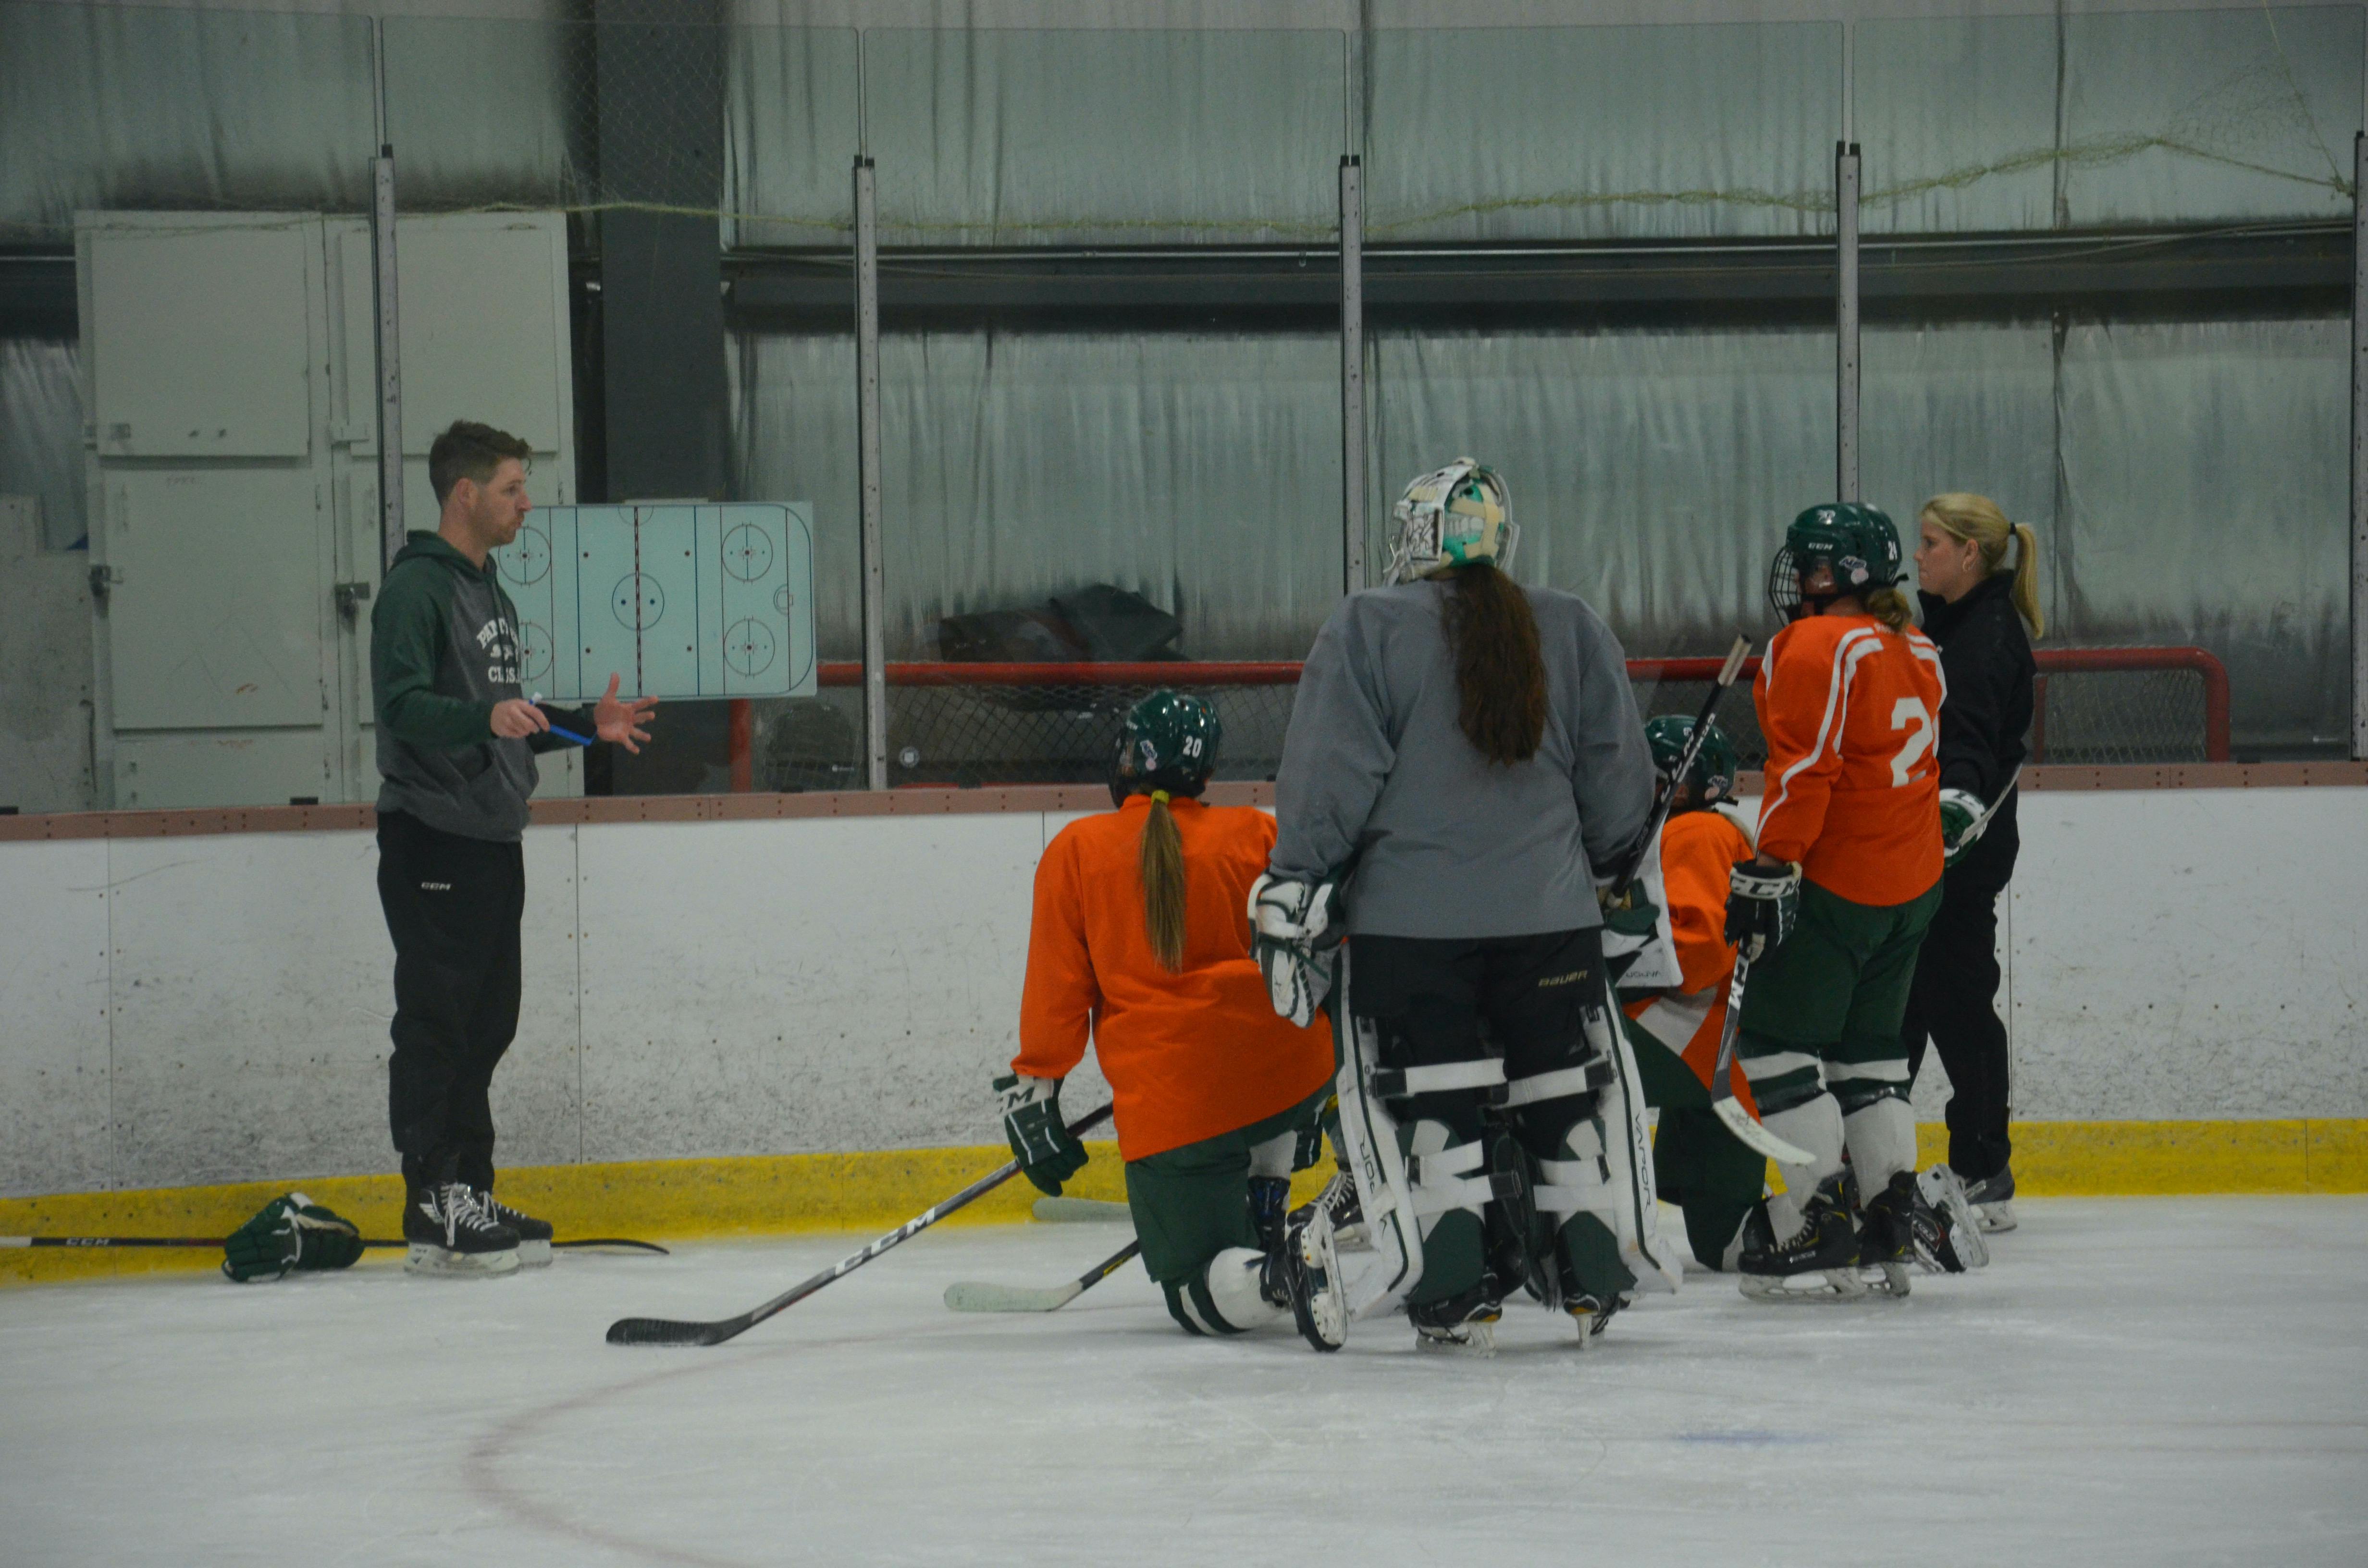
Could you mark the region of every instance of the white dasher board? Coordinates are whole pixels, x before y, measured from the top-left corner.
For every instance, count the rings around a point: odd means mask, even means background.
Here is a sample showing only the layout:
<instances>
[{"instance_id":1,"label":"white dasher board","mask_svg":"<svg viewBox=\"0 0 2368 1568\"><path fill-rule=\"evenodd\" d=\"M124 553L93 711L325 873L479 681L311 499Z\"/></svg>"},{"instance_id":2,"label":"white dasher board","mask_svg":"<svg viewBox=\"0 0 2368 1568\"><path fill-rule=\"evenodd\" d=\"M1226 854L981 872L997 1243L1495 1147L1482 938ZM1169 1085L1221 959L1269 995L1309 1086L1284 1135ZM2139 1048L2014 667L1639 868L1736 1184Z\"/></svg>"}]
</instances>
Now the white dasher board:
<instances>
[{"instance_id":1,"label":"white dasher board","mask_svg":"<svg viewBox=\"0 0 2368 1568\"><path fill-rule=\"evenodd\" d=\"M650 504L537 507L512 545L495 553L503 584L519 608L524 658L521 683L558 700L596 699L616 673L623 694L672 699L811 695L816 690L810 506L804 503Z\"/></svg>"}]
</instances>

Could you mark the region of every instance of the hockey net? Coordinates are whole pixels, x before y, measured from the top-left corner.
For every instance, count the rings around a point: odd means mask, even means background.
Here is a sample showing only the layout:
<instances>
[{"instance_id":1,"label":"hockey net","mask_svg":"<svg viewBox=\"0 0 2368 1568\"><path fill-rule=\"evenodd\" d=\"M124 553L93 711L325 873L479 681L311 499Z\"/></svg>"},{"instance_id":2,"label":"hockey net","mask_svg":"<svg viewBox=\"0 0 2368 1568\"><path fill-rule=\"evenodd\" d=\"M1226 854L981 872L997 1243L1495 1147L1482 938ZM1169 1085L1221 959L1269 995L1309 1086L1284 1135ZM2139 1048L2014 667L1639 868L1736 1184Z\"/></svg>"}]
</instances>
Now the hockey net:
<instances>
[{"instance_id":1,"label":"hockey net","mask_svg":"<svg viewBox=\"0 0 2368 1568\"><path fill-rule=\"evenodd\" d=\"M1201 696L1217 709L1224 732L1215 776L1224 780L1269 780L1277 771L1301 668L1296 662L1175 662L1143 664L892 663L887 666L888 769L892 787L1103 782L1122 716L1141 698L1163 687ZM2034 763L2079 766L2223 761L2228 757L2228 681L2218 660L2200 647L2133 647L2040 651L2032 750ZM775 706L751 744L750 785L760 790L827 790L861 788L861 668L855 664L825 664L818 696ZM1721 662L1713 658L1632 659L1628 671L1645 716L1697 712ZM1767 756L1747 683L1757 659L1716 710L1746 769L1757 769Z\"/></svg>"}]
</instances>

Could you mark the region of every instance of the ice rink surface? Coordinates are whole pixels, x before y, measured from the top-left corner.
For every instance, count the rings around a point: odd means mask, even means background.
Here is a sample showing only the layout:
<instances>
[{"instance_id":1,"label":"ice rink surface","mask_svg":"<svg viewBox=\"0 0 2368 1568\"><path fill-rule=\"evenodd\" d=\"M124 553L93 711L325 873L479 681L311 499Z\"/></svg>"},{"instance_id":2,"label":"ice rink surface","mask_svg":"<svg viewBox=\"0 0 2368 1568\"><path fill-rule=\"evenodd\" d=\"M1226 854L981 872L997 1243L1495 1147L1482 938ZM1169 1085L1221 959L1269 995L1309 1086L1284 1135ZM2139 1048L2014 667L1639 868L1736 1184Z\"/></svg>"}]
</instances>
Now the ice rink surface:
<instances>
[{"instance_id":1,"label":"ice rink surface","mask_svg":"<svg viewBox=\"0 0 2368 1568\"><path fill-rule=\"evenodd\" d=\"M1186 1338L1136 1266L1052 1316L954 1315L939 1298L956 1278L1054 1284L1123 1244L1122 1226L1079 1224L933 1231L721 1348L624 1351L601 1339L620 1313L725 1317L776 1294L861 1240L834 1236L689 1249L669 1259L572 1256L504 1281L409 1279L390 1263L251 1289L187 1275L18 1289L0 1294L0 1560L11 1564L1273 1563L1339 1565L1551 1563L2368 1563L2368 1199L2030 1200L1985 1275L1918 1281L1912 1300L1834 1307L1754 1306L1712 1275L1622 1316L1595 1351L1578 1352L1571 1325L1524 1302L1508 1309L1497 1358L1417 1353L1403 1322L1356 1324L1345 1352L1320 1358L1286 1332L1224 1344Z\"/></svg>"}]
</instances>

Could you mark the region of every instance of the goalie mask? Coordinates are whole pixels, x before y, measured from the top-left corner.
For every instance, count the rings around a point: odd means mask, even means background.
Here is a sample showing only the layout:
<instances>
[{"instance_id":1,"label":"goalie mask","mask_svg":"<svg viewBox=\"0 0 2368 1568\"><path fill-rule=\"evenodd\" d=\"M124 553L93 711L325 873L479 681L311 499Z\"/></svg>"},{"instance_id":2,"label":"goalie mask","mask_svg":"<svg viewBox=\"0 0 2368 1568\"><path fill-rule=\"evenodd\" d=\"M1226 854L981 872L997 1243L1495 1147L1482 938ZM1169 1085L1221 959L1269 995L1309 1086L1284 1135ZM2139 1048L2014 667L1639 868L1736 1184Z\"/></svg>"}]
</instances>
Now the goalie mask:
<instances>
[{"instance_id":1,"label":"goalie mask","mask_svg":"<svg viewBox=\"0 0 2368 1568\"><path fill-rule=\"evenodd\" d=\"M1182 797L1198 796L1204 788L1222 741L1222 725L1212 704L1203 699L1162 688L1132 707L1121 725L1110 769L1110 786L1114 805L1122 804L1130 795L1157 790Z\"/></svg>"},{"instance_id":2,"label":"goalie mask","mask_svg":"<svg viewBox=\"0 0 2368 1568\"><path fill-rule=\"evenodd\" d=\"M1509 571L1520 531L1509 517L1509 493L1500 476L1466 456L1408 484L1393 511L1392 551L1383 583L1394 585L1416 579L1436 570L1486 561L1501 571Z\"/></svg>"},{"instance_id":3,"label":"goalie mask","mask_svg":"<svg viewBox=\"0 0 2368 1568\"><path fill-rule=\"evenodd\" d=\"M1902 579L1903 552L1897 531L1890 517L1877 507L1858 503L1832 503L1808 508L1797 516L1786 531L1784 544L1772 562L1766 589L1770 603L1780 618L1789 622L1805 613L1819 613L1834 600L1896 585ZM1803 584L1820 563L1831 568L1831 587L1811 594Z\"/></svg>"}]
</instances>

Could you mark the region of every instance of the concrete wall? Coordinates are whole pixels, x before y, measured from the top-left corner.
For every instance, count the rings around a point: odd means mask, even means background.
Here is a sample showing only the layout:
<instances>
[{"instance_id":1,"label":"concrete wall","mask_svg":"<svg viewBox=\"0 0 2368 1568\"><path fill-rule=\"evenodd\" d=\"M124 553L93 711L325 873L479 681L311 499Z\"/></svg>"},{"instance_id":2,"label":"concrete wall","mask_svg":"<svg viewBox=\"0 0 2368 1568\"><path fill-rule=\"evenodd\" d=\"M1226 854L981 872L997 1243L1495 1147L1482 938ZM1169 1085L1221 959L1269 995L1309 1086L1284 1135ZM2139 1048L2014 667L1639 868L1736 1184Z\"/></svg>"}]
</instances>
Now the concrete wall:
<instances>
[{"instance_id":1,"label":"concrete wall","mask_svg":"<svg viewBox=\"0 0 2368 1568\"><path fill-rule=\"evenodd\" d=\"M537 827L529 833L525 1019L495 1087L504 1163L528 1164L973 1144L995 1137L985 1085L1012 1051L1034 862L1064 814L1013 813ZM0 844L0 1194L20 1195L388 1171L383 1069L391 954L374 896L375 843L363 832L311 832ZM2368 790L2321 788L2033 793L2023 803L2024 854L2008 910L2019 1115L2026 1119L2368 1117L2368 929L2355 891L2368 882ZM1082 1107L1103 1094L1088 1069L1071 1096Z\"/></svg>"}]
</instances>

